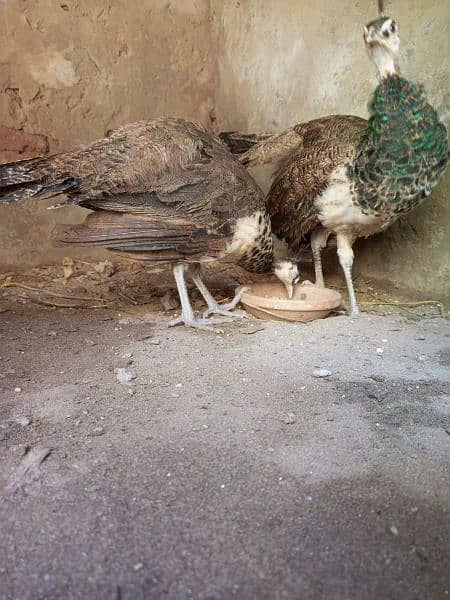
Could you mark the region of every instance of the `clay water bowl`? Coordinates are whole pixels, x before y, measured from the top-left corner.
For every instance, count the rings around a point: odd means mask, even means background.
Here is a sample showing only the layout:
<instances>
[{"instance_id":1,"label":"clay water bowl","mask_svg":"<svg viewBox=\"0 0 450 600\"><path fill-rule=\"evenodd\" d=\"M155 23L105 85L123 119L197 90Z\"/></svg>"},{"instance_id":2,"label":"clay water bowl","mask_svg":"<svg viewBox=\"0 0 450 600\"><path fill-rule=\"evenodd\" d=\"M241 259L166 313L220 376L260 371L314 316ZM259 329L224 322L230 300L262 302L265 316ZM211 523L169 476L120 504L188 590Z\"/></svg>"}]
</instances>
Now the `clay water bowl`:
<instances>
[{"instance_id":1,"label":"clay water bowl","mask_svg":"<svg viewBox=\"0 0 450 600\"><path fill-rule=\"evenodd\" d=\"M255 283L242 295L241 302L247 311L258 318L266 320L274 320L298 322L307 322L327 316L341 305L341 295L336 291L326 288L318 288L308 280L296 286L292 299L288 298L286 290L281 283Z\"/></svg>"}]
</instances>

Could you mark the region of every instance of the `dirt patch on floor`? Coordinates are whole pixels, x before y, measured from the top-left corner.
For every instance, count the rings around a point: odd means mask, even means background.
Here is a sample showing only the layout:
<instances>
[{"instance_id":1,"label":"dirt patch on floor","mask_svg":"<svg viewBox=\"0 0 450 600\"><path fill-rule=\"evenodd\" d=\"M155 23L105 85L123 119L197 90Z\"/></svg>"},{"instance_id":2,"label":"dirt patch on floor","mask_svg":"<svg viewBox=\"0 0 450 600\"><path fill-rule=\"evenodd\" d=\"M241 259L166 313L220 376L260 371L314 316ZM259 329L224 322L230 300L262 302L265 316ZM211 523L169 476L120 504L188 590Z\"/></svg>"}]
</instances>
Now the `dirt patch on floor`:
<instances>
[{"instance_id":1,"label":"dirt patch on floor","mask_svg":"<svg viewBox=\"0 0 450 600\"><path fill-rule=\"evenodd\" d=\"M40 292L11 287L3 289L0 340L0 596L6 598L196 598L200 599L243 598L442 598L448 591L449 556L448 481L450 371L445 360L450 346L450 325L430 309L383 316L370 314L354 322L341 315L306 325L247 320L225 326L223 335L165 326L173 311L163 312L144 274L136 270L135 286L123 290L145 304L126 303L117 293L122 281L120 267L113 276L88 275L99 282L76 293L106 297L109 308L64 309L35 303L30 298L50 289L74 292L85 270L65 282L61 266L59 275L45 279L52 284L39 288L39 278L19 280ZM132 373L134 378L122 385L117 378L119 368ZM331 371L329 377L314 377L317 367Z\"/></svg>"}]
</instances>

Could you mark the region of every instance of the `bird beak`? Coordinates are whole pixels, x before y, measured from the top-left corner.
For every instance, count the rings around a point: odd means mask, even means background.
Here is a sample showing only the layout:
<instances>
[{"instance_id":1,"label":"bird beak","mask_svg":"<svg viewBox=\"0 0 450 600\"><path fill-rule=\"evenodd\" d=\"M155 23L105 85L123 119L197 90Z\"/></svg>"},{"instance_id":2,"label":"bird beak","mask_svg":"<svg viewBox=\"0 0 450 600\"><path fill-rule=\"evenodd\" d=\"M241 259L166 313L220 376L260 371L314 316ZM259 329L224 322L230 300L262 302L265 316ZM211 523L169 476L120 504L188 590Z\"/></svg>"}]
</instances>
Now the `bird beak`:
<instances>
[{"instance_id":1,"label":"bird beak","mask_svg":"<svg viewBox=\"0 0 450 600\"><path fill-rule=\"evenodd\" d=\"M291 299L292 299L294 289L293 288L293 284L291 283L285 283L286 291L287 289L288 298Z\"/></svg>"}]
</instances>

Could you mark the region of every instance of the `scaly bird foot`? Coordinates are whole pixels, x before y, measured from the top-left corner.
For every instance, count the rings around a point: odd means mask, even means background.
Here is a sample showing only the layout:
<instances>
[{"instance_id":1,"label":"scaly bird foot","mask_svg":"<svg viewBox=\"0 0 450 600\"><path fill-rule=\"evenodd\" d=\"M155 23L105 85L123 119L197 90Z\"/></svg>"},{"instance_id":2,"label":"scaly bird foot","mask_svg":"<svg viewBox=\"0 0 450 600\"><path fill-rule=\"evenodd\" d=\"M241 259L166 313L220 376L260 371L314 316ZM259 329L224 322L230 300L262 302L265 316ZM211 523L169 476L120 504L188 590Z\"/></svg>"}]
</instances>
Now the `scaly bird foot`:
<instances>
[{"instance_id":1,"label":"scaly bird foot","mask_svg":"<svg viewBox=\"0 0 450 600\"><path fill-rule=\"evenodd\" d=\"M186 318L181 315L181 316L172 320L168 322L168 327L173 327L178 325L182 325L205 331L217 333L224 333L222 329L218 329L214 327L216 325L221 322L221 321L195 317L191 318Z\"/></svg>"},{"instance_id":2,"label":"scaly bird foot","mask_svg":"<svg viewBox=\"0 0 450 600\"><path fill-rule=\"evenodd\" d=\"M222 305L216 304L218 305L214 307L210 307L206 310L204 312L202 316L206 318L212 314L227 317L228 319L233 318L245 318L245 312L241 310L229 310L223 307L228 305ZM226 322L225 320L222 322Z\"/></svg>"},{"instance_id":3,"label":"scaly bird foot","mask_svg":"<svg viewBox=\"0 0 450 600\"><path fill-rule=\"evenodd\" d=\"M212 314L215 314L230 318L245 318L245 312L240 310L235 310L236 305L241 301L242 295L250 288L243 286L238 289L234 297L230 302L220 305L218 303L210 304L203 314L203 318L205 318Z\"/></svg>"}]
</instances>

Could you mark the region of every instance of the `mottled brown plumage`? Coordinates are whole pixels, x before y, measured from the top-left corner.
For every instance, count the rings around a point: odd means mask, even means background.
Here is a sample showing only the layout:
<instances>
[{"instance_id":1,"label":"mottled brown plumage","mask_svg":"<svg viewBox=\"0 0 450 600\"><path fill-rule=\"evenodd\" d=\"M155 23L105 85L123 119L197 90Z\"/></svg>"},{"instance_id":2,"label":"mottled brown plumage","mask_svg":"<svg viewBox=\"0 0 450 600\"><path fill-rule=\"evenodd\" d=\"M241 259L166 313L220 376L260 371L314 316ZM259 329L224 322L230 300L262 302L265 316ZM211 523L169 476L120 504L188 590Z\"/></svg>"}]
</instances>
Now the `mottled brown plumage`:
<instances>
[{"instance_id":1,"label":"mottled brown plumage","mask_svg":"<svg viewBox=\"0 0 450 600\"><path fill-rule=\"evenodd\" d=\"M316 197L324 191L328 185L330 175L337 166L356 157L359 139L367 124L364 119L353 116L333 115L292 127L298 139L298 147L294 157L276 177L267 196L267 208L271 217L273 232L280 238L286 240L290 248L297 252L308 235L320 224L318 212L315 202Z\"/></svg>"},{"instance_id":2,"label":"mottled brown plumage","mask_svg":"<svg viewBox=\"0 0 450 600\"><path fill-rule=\"evenodd\" d=\"M344 272L349 293L351 315L359 314L351 274L354 256L352 246L355 240L384 230L403 214L408 213L428 196L446 168L448 157L447 133L434 108L427 102L422 88L399 76L398 67L399 35L395 22L387 17L381 16L364 27L364 38L369 55L377 67L380 79L369 106L370 117L368 121L354 116L330 116L295 126L278 135L254 145L240 157L241 163L251 166L277 160L279 170L267 197L267 209L271 217L273 232L297 253L306 239L310 239L314 260L317 286L324 286L320 254L330 234L336 234L338 256Z\"/></svg>"},{"instance_id":3,"label":"mottled brown plumage","mask_svg":"<svg viewBox=\"0 0 450 600\"><path fill-rule=\"evenodd\" d=\"M264 134L251 134L247 135L232 131L227 131L225 132L220 132L218 137L229 149L234 154L243 154L256 144L269 138L273 138L273 134L268 133Z\"/></svg>"},{"instance_id":4,"label":"mottled brown plumage","mask_svg":"<svg viewBox=\"0 0 450 600\"><path fill-rule=\"evenodd\" d=\"M233 133L233 139L231 142L227 133L225 140L233 153L240 154L239 159L241 163L249 167L255 167L259 165L269 164L272 165L273 172L277 173L286 166L288 162L302 146L302 135L297 132L297 127L303 126L300 124L285 130L280 133L271 135L265 134L259 136L256 134L243 134ZM243 153L236 151L239 137L243 139L243 143L248 145L250 148Z\"/></svg>"},{"instance_id":5,"label":"mottled brown plumage","mask_svg":"<svg viewBox=\"0 0 450 600\"><path fill-rule=\"evenodd\" d=\"M61 243L104 247L110 250L133 255L142 260L178 264L176 276L186 322L191 325L204 324L194 320L185 289L184 274L189 263L193 264L191 275L207 301L211 312L226 313L226 309L219 309L200 279L197 266L203 261L220 260L236 263L250 271L261 272L275 271L282 279L286 273L287 264L279 265L274 258L270 225L262 192L247 171L220 141L199 125L178 118L166 118L130 124L115 131L108 137L98 141L81 150L43 158L38 158L0 166L0 203L14 202L22 198L39 198L65 194L65 199L58 206L74 204L94 210L81 225L69 228L59 228L56 237ZM290 285L295 277L294 268L288 275Z\"/></svg>"},{"instance_id":6,"label":"mottled brown plumage","mask_svg":"<svg viewBox=\"0 0 450 600\"><path fill-rule=\"evenodd\" d=\"M6 202L26 197L52 196L64 192L67 198L59 205L76 204L87 208L144 214L148 216L191 219L209 229L225 234L226 224L240 217L249 215L263 206L260 190L249 175L226 150L223 145L201 126L180 119L172 118L130 124L112 132L110 136L93 143L82 150L0 166L1 201ZM246 202L240 201L245 196Z\"/></svg>"}]
</instances>

